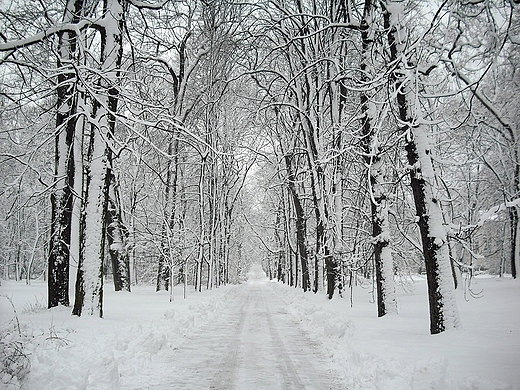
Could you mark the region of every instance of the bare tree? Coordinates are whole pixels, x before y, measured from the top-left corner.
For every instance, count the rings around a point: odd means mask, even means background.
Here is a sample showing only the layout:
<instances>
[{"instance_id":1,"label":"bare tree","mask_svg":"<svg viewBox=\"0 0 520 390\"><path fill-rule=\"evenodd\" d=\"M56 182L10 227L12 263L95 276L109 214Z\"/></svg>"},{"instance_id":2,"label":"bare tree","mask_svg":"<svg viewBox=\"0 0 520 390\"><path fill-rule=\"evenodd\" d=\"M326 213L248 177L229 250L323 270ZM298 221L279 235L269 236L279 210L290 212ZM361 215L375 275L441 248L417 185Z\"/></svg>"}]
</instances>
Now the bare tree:
<instances>
[{"instance_id":1,"label":"bare tree","mask_svg":"<svg viewBox=\"0 0 520 390\"><path fill-rule=\"evenodd\" d=\"M384 172L385 168L383 161L381 139L381 127L387 113L386 105L382 105L381 109L376 109L377 91L380 87L372 81L377 78L378 72L373 45L376 26L372 25L376 11L371 0L366 0L363 12L363 18L360 24L361 40L362 47L360 69L362 82L360 95L361 111L363 116L362 121L362 140L364 151L364 159L369 171L369 194L371 202L372 235L374 243L374 253L375 275L377 291L378 316L383 316L389 313L397 313L397 305L394 280L394 272L392 250L390 244L391 234L389 216L390 201L385 186ZM377 112L383 112L379 118Z\"/></svg>"},{"instance_id":2,"label":"bare tree","mask_svg":"<svg viewBox=\"0 0 520 390\"><path fill-rule=\"evenodd\" d=\"M79 94L75 85L75 67L78 63L78 38L74 31L63 31L58 34L58 50L57 110L55 152L55 189L51 196L51 247L49 252L48 269L48 308L53 307L59 304L69 306L69 262L70 254L75 172L74 139L79 115L77 98ZM70 1L66 4L62 20L64 24L71 23L77 25L84 11L83 1Z\"/></svg>"},{"instance_id":3,"label":"bare tree","mask_svg":"<svg viewBox=\"0 0 520 390\"><path fill-rule=\"evenodd\" d=\"M403 40L406 35L406 29L403 23L403 15L398 5L392 2L385 3L383 16L390 50L390 60L395 66L392 90L396 92L397 103L399 118L403 124L401 130L406 136L406 143L405 148L410 171L411 184L421 237L427 277L430 314L430 330L432 334L443 332L444 330L460 326L460 321L456 304L452 279L447 235L435 186L436 181L432 158L432 148L418 98L419 78L417 66L412 57L413 53L405 53L406 44Z\"/></svg>"}]
</instances>

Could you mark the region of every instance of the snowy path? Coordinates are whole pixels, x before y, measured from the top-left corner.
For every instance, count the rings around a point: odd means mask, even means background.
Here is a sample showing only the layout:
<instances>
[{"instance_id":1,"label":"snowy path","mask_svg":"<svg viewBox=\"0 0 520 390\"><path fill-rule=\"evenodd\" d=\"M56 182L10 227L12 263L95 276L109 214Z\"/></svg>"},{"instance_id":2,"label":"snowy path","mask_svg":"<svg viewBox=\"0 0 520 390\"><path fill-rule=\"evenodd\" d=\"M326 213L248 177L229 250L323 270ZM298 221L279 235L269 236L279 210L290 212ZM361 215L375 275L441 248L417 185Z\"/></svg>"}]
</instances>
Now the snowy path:
<instances>
[{"instance_id":1,"label":"snowy path","mask_svg":"<svg viewBox=\"0 0 520 390\"><path fill-rule=\"evenodd\" d=\"M153 366L143 372L128 385L122 377L122 388L127 389L302 389L339 389L343 388L321 351L319 345L304 334L295 321L287 312L278 297L274 294L266 283L248 283L236 289L236 295L215 321L189 337L179 348L165 352L152 363Z\"/></svg>"}]
</instances>

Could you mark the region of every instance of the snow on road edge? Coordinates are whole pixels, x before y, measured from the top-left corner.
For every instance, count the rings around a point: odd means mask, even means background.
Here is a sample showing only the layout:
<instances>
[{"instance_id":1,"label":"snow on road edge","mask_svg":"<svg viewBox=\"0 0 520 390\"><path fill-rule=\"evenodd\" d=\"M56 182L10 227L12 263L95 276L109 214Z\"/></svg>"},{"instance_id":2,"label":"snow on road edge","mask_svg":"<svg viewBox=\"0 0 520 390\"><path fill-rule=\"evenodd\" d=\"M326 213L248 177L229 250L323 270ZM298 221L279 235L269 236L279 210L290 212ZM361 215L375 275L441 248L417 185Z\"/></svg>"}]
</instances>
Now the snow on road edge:
<instances>
[{"instance_id":1,"label":"snow on road edge","mask_svg":"<svg viewBox=\"0 0 520 390\"><path fill-rule=\"evenodd\" d=\"M182 343L187 336L212 320L229 301L236 286L228 286L219 288L201 296L194 294L185 301L181 300L170 304L165 304L162 317L146 318L146 311L139 321L128 320L118 318L109 320L85 316L80 318L72 317L69 308L61 307L30 314L19 314L22 336L19 340L24 343L24 352L30 359L30 372L21 385L14 377L6 374L0 380L1 387L5 389L120 389L120 376L130 377L139 375L143 368L152 364L155 358L167 348L173 348ZM3 323L2 330L12 329L8 336L19 338L14 331L11 319Z\"/></svg>"},{"instance_id":2,"label":"snow on road edge","mask_svg":"<svg viewBox=\"0 0 520 390\"><path fill-rule=\"evenodd\" d=\"M349 314L347 310L341 310L337 299L328 302L322 294L305 293L300 290L273 281L269 286L280 298L286 305L288 311L300 324L305 332L309 334L311 338L319 341L332 361L345 384L346 388L359 390L372 389L397 390L424 390L428 389L449 390L510 390L515 388L511 385L497 380L490 380L483 378L454 378L450 376L449 363L446 359L440 359L418 360L413 364L395 359L391 360L363 351L359 341L359 334L354 321L348 318Z\"/></svg>"}]
</instances>

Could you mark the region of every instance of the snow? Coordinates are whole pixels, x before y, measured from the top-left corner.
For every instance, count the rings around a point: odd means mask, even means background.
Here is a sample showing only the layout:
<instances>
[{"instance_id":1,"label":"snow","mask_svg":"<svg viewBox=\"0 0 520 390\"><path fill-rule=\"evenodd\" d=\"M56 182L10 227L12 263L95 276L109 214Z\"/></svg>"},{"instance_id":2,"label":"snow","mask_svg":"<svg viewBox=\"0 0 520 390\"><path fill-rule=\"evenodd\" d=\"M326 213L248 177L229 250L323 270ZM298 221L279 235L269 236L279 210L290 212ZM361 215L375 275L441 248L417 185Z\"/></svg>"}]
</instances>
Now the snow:
<instances>
[{"instance_id":1,"label":"snow","mask_svg":"<svg viewBox=\"0 0 520 390\"><path fill-rule=\"evenodd\" d=\"M417 276L406 288L400 287L398 293L399 315L375 318L375 304L370 304L371 290L354 289L354 307L348 307L348 299L338 299L326 304L320 296L305 295L303 302L298 291L289 294L284 290L284 300L290 304L292 314L300 316L304 328L331 348L337 365L342 368L349 388L374 389L520 389L520 377L515 363L520 355L520 340L517 329L520 322L519 305L505 297L514 297L520 290L515 280L478 277L472 282L474 291L483 290L483 298L465 301L462 289L457 291L457 298L464 329L451 330L435 336L428 335L428 313L426 280ZM342 324L347 329L344 336L338 339L323 336L328 322Z\"/></svg>"},{"instance_id":2,"label":"snow","mask_svg":"<svg viewBox=\"0 0 520 390\"><path fill-rule=\"evenodd\" d=\"M24 354L30 359L30 369L22 388L27 389L124 389L161 388L196 389L220 388L231 389L320 388L401 390L406 389L520 389L520 370L516 367L520 354L520 284L509 277L499 278L478 276L472 280L471 287L481 298L473 299L461 288L455 293L464 327L432 336L429 332L428 303L425 278L417 276L398 285L399 315L377 318L377 310L369 288L359 286L352 289L354 307L350 307L349 290L345 291L343 299L327 300L325 294L304 293L300 290L267 280L260 268L250 270L248 283L189 294L186 300L179 299L170 303L167 291L156 293L152 286L134 286L132 293L105 290L105 318L70 316L70 308L45 309L46 285L40 281L30 284L2 281L0 288L0 316L1 348L16 341L24 342ZM16 379L2 373L0 388L19 389ZM5 296L11 297L18 314L22 335L18 335L13 309ZM181 289L174 296L182 296Z\"/></svg>"},{"instance_id":3,"label":"snow","mask_svg":"<svg viewBox=\"0 0 520 390\"><path fill-rule=\"evenodd\" d=\"M422 178L421 188L424 194L424 215L420 217L424 220L428 230L427 234L431 241L436 245L438 249L434 249L437 266L437 270L429 275L436 280L431 283L436 285L434 295L430 296L431 306L439 309L442 320L436 324L432 323L432 332L436 333L439 328L445 329L456 328L461 326L458 310L454 293L447 236L447 231L443 218L443 214L438 201L435 174L432 159L432 152L431 141L428 135L428 127L421 124L423 116L416 89L417 78L411 71L407 71L409 78L405 85L404 92L407 107L412 123L409 128L411 138L409 142L413 143L417 156L417 167L413 172L413 176Z\"/></svg>"}]
</instances>

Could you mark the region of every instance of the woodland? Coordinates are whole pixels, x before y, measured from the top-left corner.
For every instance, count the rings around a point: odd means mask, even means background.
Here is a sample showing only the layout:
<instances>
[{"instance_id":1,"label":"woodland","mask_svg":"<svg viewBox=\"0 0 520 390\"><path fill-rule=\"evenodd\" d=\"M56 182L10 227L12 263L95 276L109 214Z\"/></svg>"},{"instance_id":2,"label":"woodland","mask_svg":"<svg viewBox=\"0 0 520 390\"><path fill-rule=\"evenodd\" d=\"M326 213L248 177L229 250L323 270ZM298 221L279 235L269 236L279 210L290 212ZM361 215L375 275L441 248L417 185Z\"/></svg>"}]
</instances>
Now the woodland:
<instances>
[{"instance_id":1,"label":"woodland","mask_svg":"<svg viewBox=\"0 0 520 390\"><path fill-rule=\"evenodd\" d=\"M67 306L75 316L103 316L103 288L128 291L138 284L172 292L179 285L199 291L242 282L252 262L260 262L269 278L332 299L358 283L373 284L379 317L397 312L396 283L411 273L427 275L431 334L460 326L454 294L462 279L481 273L517 278L520 265L520 2L514 0L239 0L3 0L0 9L0 270L2 279L48 282L48 307Z\"/></svg>"}]
</instances>

